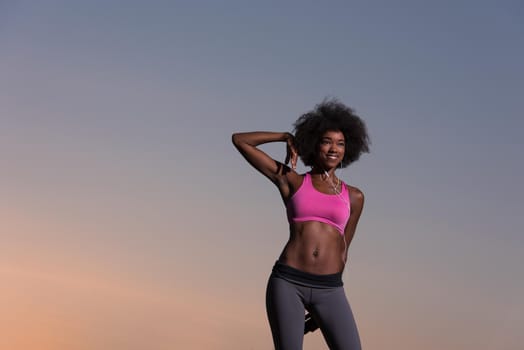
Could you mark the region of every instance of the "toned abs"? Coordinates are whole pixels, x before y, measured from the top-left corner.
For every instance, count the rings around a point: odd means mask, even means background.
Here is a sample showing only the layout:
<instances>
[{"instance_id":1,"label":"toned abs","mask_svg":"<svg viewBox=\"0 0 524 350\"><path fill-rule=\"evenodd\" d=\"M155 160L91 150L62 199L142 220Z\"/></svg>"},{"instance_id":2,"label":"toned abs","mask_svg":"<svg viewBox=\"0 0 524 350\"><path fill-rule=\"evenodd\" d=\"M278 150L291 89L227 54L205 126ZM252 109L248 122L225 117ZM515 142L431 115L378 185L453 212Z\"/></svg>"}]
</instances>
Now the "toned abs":
<instances>
[{"instance_id":1,"label":"toned abs","mask_svg":"<svg viewBox=\"0 0 524 350\"><path fill-rule=\"evenodd\" d=\"M300 270L314 274L331 274L341 272L344 268L343 256L344 252L344 241L342 236L337 229L330 225L324 223L313 221L308 221L304 222L298 222L290 225L290 237L280 257L280 261L290 266Z\"/></svg>"}]
</instances>

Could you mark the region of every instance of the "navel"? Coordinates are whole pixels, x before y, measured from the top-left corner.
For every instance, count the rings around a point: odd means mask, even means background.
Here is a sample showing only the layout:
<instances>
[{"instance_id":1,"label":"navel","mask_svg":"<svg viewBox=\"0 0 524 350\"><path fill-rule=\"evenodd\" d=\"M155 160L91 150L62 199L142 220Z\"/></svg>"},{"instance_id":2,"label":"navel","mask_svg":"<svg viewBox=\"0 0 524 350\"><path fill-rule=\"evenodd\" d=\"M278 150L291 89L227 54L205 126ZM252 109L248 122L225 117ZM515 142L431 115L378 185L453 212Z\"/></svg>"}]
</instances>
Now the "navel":
<instances>
[{"instance_id":1,"label":"navel","mask_svg":"<svg viewBox=\"0 0 524 350\"><path fill-rule=\"evenodd\" d=\"M312 254L314 257L318 257L319 253L319 249L317 248L316 247Z\"/></svg>"}]
</instances>

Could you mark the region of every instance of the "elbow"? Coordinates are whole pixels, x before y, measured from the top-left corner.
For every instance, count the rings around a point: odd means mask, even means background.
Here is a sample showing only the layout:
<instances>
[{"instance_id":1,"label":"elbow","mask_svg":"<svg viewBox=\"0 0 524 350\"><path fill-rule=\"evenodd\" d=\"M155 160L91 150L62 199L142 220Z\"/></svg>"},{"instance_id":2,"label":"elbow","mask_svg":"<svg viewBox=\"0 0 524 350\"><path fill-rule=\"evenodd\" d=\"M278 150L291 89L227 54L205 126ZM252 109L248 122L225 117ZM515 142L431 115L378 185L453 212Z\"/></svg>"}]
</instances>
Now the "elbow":
<instances>
[{"instance_id":1,"label":"elbow","mask_svg":"<svg viewBox=\"0 0 524 350\"><path fill-rule=\"evenodd\" d=\"M238 148L242 141L241 142L242 137L241 134L243 133L233 133L231 139L233 144Z\"/></svg>"},{"instance_id":2,"label":"elbow","mask_svg":"<svg viewBox=\"0 0 524 350\"><path fill-rule=\"evenodd\" d=\"M235 146L238 146L239 138L239 134L237 133L233 133L231 138L232 142Z\"/></svg>"}]
</instances>

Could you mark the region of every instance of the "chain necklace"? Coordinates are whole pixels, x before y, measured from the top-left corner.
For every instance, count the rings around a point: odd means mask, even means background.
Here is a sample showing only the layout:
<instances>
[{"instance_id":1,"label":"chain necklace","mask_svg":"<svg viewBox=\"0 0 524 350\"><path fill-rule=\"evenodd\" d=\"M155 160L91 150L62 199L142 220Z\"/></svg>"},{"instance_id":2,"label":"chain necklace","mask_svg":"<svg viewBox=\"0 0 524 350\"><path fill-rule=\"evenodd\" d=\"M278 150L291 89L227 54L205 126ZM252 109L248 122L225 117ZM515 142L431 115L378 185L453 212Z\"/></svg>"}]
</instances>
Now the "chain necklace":
<instances>
[{"instance_id":1,"label":"chain necklace","mask_svg":"<svg viewBox=\"0 0 524 350\"><path fill-rule=\"evenodd\" d=\"M344 199L341 193L342 193L342 186L339 185L341 184L341 180L338 178L336 178L337 181L336 186L333 182L333 181L327 171L324 170L324 174L326 175L326 178L329 182L332 188L334 193L348 206L348 210L349 208L349 202ZM340 190L338 189L339 187L340 186Z\"/></svg>"},{"instance_id":2,"label":"chain necklace","mask_svg":"<svg viewBox=\"0 0 524 350\"><path fill-rule=\"evenodd\" d=\"M326 179L321 179L324 181L328 180L331 187L334 193L337 195L341 193L341 187L339 192L339 190L338 190L340 183L341 182L339 178L336 178L337 181L336 186L331 179L331 178L327 171L324 170L324 174L326 177Z\"/></svg>"}]
</instances>

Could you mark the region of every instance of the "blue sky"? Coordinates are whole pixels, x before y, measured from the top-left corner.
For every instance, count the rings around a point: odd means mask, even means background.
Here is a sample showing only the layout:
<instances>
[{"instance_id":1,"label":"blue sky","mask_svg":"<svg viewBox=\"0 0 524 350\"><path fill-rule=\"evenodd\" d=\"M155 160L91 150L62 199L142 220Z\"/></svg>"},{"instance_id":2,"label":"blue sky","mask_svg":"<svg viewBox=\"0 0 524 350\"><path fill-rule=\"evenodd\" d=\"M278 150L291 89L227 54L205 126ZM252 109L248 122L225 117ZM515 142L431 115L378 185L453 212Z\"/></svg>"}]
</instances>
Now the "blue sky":
<instances>
[{"instance_id":1,"label":"blue sky","mask_svg":"<svg viewBox=\"0 0 524 350\"><path fill-rule=\"evenodd\" d=\"M0 3L0 73L4 83L0 89L0 155L6 170L0 183L5 219L0 231L4 252L3 267L27 266L28 272L10 281L14 292L20 289L33 266L43 265L70 283L84 271L114 271L106 283L129 279L158 293L174 287L180 295L194 295L196 305L211 305L214 297L224 302L215 315L219 321L232 307L242 319L255 314L252 324L236 330L247 335L240 348L255 338L261 349L270 345L263 307L263 289L270 268L287 238L285 218L277 191L242 160L230 143L231 132L253 130L290 131L294 120L329 95L353 106L366 122L372 139L371 152L339 175L364 191L367 205L350 251L351 263L344 276L364 342L368 347L474 349L490 348L515 349L522 343L523 305L519 299L524 291L521 269L524 244L521 220L524 175L521 100L524 95L524 7L519 1L415 1L301 2L111 1L8 1ZM200 327L212 327L205 346L201 336L188 335L182 343L192 347L233 348L223 325L201 323ZM82 330L103 342L123 332L136 345L141 343L129 329L109 322L115 334L84 327L86 320L72 317ZM264 150L283 160L284 146L264 145ZM323 343L317 335L306 339L306 348ZM60 291L64 285L49 281L49 291ZM173 322L169 310L158 323ZM242 290L242 297L231 297L231 289ZM103 310L103 304L92 302L90 308Z\"/></svg>"}]
</instances>

